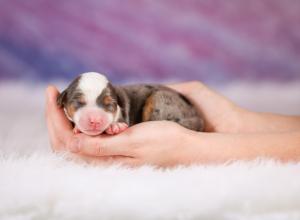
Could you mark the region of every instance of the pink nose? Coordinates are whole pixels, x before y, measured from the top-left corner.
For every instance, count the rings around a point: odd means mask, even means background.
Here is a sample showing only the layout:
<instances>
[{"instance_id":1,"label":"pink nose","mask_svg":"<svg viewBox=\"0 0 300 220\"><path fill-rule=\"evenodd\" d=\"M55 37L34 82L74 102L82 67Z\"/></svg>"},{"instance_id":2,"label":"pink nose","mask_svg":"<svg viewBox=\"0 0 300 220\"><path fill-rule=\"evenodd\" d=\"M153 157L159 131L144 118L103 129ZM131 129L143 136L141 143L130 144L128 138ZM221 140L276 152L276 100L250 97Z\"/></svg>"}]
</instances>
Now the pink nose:
<instances>
[{"instance_id":1,"label":"pink nose","mask_svg":"<svg viewBox=\"0 0 300 220\"><path fill-rule=\"evenodd\" d=\"M97 109L98 110L90 109L84 109L86 110L82 112L78 122L77 123L78 127L82 130L85 131L101 131L105 129L105 127L107 127L109 121L107 120L109 119L107 115L103 112Z\"/></svg>"},{"instance_id":2,"label":"pink nose","mask_svg":"<svg viewBox=\"0 0 300 220\"><path fill-rule=\"evenodd\" d=\"M101 117L91 116L90 116L88 120L89 124L90 127L94 129L96 129L100 128L100 127L103 123Z\"/></svg>"}]
</instances>

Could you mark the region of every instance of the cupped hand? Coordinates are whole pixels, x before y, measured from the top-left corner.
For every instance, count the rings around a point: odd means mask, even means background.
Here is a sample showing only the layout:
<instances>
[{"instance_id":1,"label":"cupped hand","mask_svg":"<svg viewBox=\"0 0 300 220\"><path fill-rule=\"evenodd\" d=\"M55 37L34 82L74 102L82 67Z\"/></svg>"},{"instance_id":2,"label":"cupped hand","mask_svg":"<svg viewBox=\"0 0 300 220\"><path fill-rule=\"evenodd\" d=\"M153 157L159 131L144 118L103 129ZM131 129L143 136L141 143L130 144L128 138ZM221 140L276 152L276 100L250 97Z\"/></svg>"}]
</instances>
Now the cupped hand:
<instances>
[{"instance_id":1,"label":"cupped hand","mask_svg":"<svg viewBox=\"0 0 300 220\"><path fill-rule=\"evenodd\" d=\"M60 151L64 150L72 152L76 159L82 159L88 162L109 164L117 162L129 166L137 166L147 164L162 167L169 167L177 165L186 165L198 163L221 163L238 159L245 160L254 159L258 157L267 157L279 159L283 161L299 161L299 118L279 115L260 115L243 109L199 82L191 82L169 86L185 95L195 105L204 118L206 125L205 131L210 131L215 133L206 133L191 131L173 122L165 121L156 121L141 123L131 127L118 135L102 135L93 137L82 134L73 134L72 125L65 116L64 111L56 106L56 99L59 93L55 87L51 86L47 87L47 94L46 117L51 145L54 151ZM249 124L243 128L242 124Z\"/></svg>"},{"instance_id":2,"label":"cupped hand","mask_svg":"<svg viewBox=\"0 0 300 220\"><path fill-rule=\"evenodd\" d=\"M72 131L72 125L66 117L63 110L57 106L56 99L59 93L54 86L48 86L47 91L46 116L49 135L52 148L55 151L71 151L75 157L89 162L98 163L118 162L125 165L134 166L149 164L161 167L167 167L180 164L190 164L193 157L193 151L189 150L189 146L194 146L193 137L196 132L187 129L173 122L165 121L147 122L138 124L129 128L120 134L111 136L105 134L95 137L88 136L84 134L74 134ZM238 126L239 116L241 109L224 97L215 92L199 82L190 82L169 86L184 95L193 103L194 103L204 118L206 124L205 131L215 132L230 133L237 132Z\"/></svg>"},{"instance_id":3,"label":"cupped hand","mask_svg":"<svg viewBox=\"0 0 300 220\"><path fill-rule=\"evenodd\" d=\"M110 157L110 162L115 162L130 166L151 165L162 167L169 167L181 164L189 164L186 154L188 153L188 145L190 138L195 132L187 129L173 122L165 121L152 121L138 124L129 128L123 132L113 136L109 135L102 135L93 137L82 134L75 135L76 145L72 146L73 152L88 156L95 156L99 157L99 160L105 158L107 163L107 157ZM187 148L184 151L183 148Z\"/></svg>"},{"instance_id":4,"label":"cupped hand","mask_svg":"<svg viewBox=\"0 0 300 220\"><path fill-rule=\"evenodd\" d=\"M69 120L67 119L63 110L57 106L56 101L57 97L59 94L58 90L53 86L49 86L46 90L46 119L49 137L51 146L54 151L60 151L66 149L67 146L73 146L72 142L74 141L74 135L72 131L72 126Z\"/></svg>"},{"instance_id":5,"label":"cupped hand","mask_svg":"<svg viewBox=\"0 0 300 220\"><path fill-rule=\"evenodd\" d=\"M59 94L58 90L53 86L49 86L46 91L46 118L49 136L52 149L56 152L66 151L71 153L73 159L99 164L119 163L130 166L136 166L146 164L158 166L171 166L177 164L185 163L183 159L184 153L181 153L182 146L186 145L186 138L192 131L186 129L173 122L163 121L149 122L138 124L129 128L123 132L117 135L102 135L95 137L88 136L84 134L74 134L72 130L72 125L66 117L63 110L57 106L56 99Z\"/></svg>"}]
</instances>

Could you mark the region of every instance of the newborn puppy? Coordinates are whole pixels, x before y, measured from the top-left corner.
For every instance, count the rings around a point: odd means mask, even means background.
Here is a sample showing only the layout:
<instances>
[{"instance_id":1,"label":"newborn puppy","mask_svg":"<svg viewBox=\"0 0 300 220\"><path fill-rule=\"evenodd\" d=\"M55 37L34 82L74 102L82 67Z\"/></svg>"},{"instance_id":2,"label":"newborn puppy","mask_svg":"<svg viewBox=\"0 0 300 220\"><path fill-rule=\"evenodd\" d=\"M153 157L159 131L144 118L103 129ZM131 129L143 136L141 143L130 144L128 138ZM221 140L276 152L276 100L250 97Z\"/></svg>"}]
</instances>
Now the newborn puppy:
<instances>
[{"instance_id":1,"label":"newborn puppy","mask_svg":"<svg viewBox=\"0 0 300 220\"><path fill-rule=\"evenodd\" d=\"M104 132L108 134L117 134L123 131L129 126L142 122L164 120L173 121L189 129L197 131L203 130L203 121L192 104L182 95L172 89L159 85L142 85L120 86L113 86L103 74L92 72L82 74L73 81L57 98L57 104L63 108L68 119L74 123L74 133L82 132L89 135L98 135Z\"/></svg>"}]
</instances>

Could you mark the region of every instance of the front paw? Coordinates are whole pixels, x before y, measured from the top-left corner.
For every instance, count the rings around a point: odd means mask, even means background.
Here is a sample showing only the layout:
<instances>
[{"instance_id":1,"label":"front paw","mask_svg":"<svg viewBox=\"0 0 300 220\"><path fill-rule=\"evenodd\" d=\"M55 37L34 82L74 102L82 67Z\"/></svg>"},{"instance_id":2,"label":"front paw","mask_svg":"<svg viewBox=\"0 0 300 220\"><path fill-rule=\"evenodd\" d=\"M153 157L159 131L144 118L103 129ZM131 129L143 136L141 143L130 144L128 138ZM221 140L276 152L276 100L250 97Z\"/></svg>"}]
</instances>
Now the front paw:
<instances>
[{"instance_id":1,"label":"front paw","mask_svg":"<svg viewBox=\"0 0 300 220\"><path fill-rule=\"evenodd\" d=\"M75 126L73 129L73 133L76 134L78 134L82 132Z\"/></svg>"},{"instance_id":2,"label":"front paw","mask_svg":"<svg viewBox=\"0 0 300 220\"><path fill-rule=\"evenodd\" d=\"M126 123L116 122L117 123L112 123L105 131L107 134L114 135L122 132L128 128L128 125Z\"/></svg>"}]
</instances>

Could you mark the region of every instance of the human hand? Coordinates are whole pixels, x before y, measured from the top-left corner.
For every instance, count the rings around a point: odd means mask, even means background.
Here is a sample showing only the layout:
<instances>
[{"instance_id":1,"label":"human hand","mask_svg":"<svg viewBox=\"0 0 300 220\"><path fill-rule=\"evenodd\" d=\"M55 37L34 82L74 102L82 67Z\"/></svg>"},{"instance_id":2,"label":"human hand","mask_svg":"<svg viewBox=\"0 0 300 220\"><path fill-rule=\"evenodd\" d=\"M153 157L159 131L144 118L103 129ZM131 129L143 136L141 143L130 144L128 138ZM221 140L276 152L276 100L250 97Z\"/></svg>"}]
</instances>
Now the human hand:
<instances>
[{"instance_id":1,"label":"human hand","mask_svg":"<svg viewBox=\"0 0 300 220\"><path fill-rule=\"evenodd\" d=\"M200 113L204 119L205 125L205 131L209 132L232 133L238 133L241 129L240 123L243 113L246 111L235 104L225 97L219 94L206 86L202 82L197 81L168 85L168 87L175 89L189 99L197 108Z\"/></svg>"},{"instance_id":2,"label":"human hand","mask_svg":"<svg viewBox=\"0 0 300 220\"><path fill-rule=\"evenodd\" d=\"M49 86L46 90L46 119L48 131L51 147L54 152L71 152L68 155L69 158L78 162L99 163L101 163L111 159L111 157L101 157L101 161L98 157L87 156L82 154L71 153L77 149L73 149L76 144L76 140L77 142L76 135L81 132L74 132L74 131L70 122L65 115L64 110L58 107L56 101L59 94L58 90L53 86Z\"/></svg>"},{"instance_id":3,"label":"human hand","mask_svg":"<svg viewBox=\"0 0 300 220\"><path fill-rule=\"evenodd\" d=\"M70 123L62 110L56 104L56 99L58 92L56 88L52 86L47 88L47 98L46 115L49 134L51 145L54 151L69 150L75 158L89 162L100 163L118 162L130 166L136 166L146 164L162 167L168 167L176 165L187 165L195 163L209 163L224 162L239 159L245 160L254 159L259 156L278 158L283 161L295 160L299 161L299 117L271 115L249 115L247 120L241 120L244 116L246 111L240 108L225 98L219 95L198 82L178 84L170 86L183 94L193 102L202 112L207 124L206 131L221 132L219 133L205 133L192 131L184 128L173 122L161 121L149 122L141 123L131 127L122 133L113 136L107 135L92 137L82 134L74 134ZM259 124L265 129L263 133L257 133L257 124ZM291 132L274 133L275 127L278 127L282 130ZM248 121L248 126L242 127L239 123ZM249 126L249 122L254 122L255 126ZM272 131L273 133L265 133L266 131ZM248 130L251 133L244 133ZM283 146L290 146L288 149ZM240 130L242 134L237 134ZM236 133L234 134L224 134L226 133Z\"/></svg>"},{"instance_id":4,"label":"human hand","mask_svg":"<svg viewBox=\"0 0 300 220\"><path fill-rule=\"evenodd\" d=\"M63 110L57 106L56 99L59 93L57 89L53 86L49 86L46 91L46 118L49 136L52 149L56 152L69 151L72 158L78 161L83 161L96 164L108 164L116 162L130 166L136 166L144 164L149 164L159 166L171 166L180 163L186 163L189 161L184 161L184 154L181 149L183 145L188 145L185 139L192 131L186 129L173 122L162 121L142 123L131 127L119 134L114 136L108 135L104 135L93 137L80 133L74 133L71 123L67 119Z\"/></svg>"},{"instance_id":5,"label":"human hand","mask_svg":"<svg viewBox=\"0 0 300 220\"><path fill-rule=\"evenodd\" d=\"M69 120L67 119L63 110L57 106L56 101L57 97L59 94L58 90L53 86L48 86L47 90L46 91L46 119L49 137L50 139L50 143L54 151L60 151L66 149L67 146L73 146L72 141L73 143L74 136L73 129L71 124Z\"/></svg>"},{"instance_id":6,"label":"human hand","mask_svg":"<svg viewBox=\"0 0 300 220\"><path fill-rule=\"evenodd\" d=\"M98 157L99 162L114 163L118 163L129 166L152 165L159 167L169 167L181 164L189 164L192 162L189 147L192 143L190 142L191 138L195 132L187 129L173 122L165 121L152 121L138 124L129 128L121 133L113 136L109 135L92 136L88 136L84 134L80 134L76 135L74 144L72 147L72 152L92 157Z\"/></svg>"}]
</instances>

